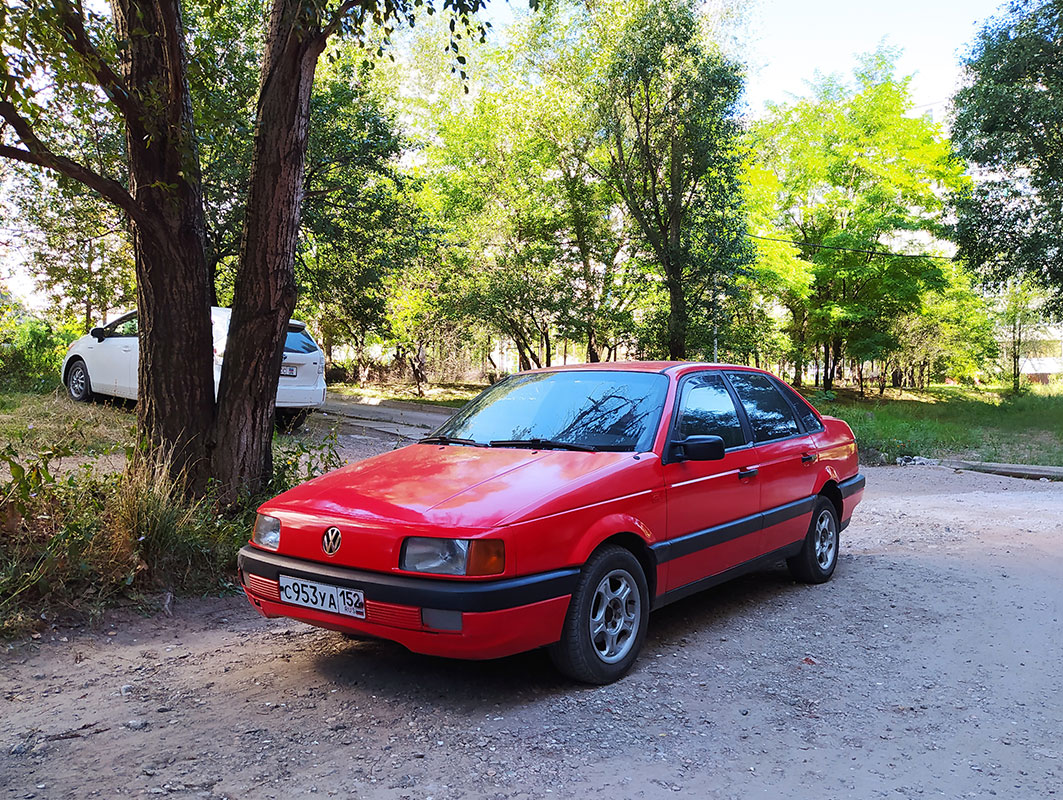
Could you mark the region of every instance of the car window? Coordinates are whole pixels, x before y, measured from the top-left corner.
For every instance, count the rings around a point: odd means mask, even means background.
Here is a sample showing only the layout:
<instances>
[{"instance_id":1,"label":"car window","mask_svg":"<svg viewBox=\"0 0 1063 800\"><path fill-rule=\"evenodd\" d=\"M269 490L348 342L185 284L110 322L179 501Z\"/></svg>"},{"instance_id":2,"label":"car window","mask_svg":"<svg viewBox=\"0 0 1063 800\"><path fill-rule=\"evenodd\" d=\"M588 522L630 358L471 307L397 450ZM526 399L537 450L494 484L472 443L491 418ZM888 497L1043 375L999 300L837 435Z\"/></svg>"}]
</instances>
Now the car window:
<instances>
[{"instance_id":1,"label":"car window","mask_svg":"<svg viewBox=\"0 0 1063 800\"><path fill-rule=\"evenodd\" d=\"M725 447L735 447L747 444L734 403L719 373L708 373L687 379L683 383L677 427L678 436L682 439L692 436L714 435L722 437Z\"/></svg>"},{"instance_id":2,"label":"car window","mask_svg":"<svg viewBox=\"0 0 1063 800\"><path fill-rule=\"evenodd\" d=\"M285 342L284 351L290 353L311 353L317 350L317 346L305 329L295 329L289 328Z\"/></svg>"},{"instance_id":3,"label":"car window","mask_svg":"<svg viewBox=\"0 0 1063 800\"><path fill-rule=\"evenodd\" d=\"M648 451L658 427L668 386L668 378L658 373L619 372L593 370L581 371L575 370L514 376L491 387L472 401L452 419L436 431L436 435L482 442L542 439L605 450Z\"/></svg>"},{"instance_id":4,"label":"car window","mask_svg":"<svg viewBox=\"0 0 1063 800\"><path fill-rule=\"evenodd\" d=\"M819 418L807 402L793 389L785 383L780 381L773 381L774 385L789 399L797 414L806 432L813 432L821 430L823 426Z\"/></svg>"},{"instance_id":5,"label":"car window","mask_svg":"<svg viewBox=\"0 0 1063 800\"><path fill-rule=\"evenodd\" d=\"M799 433L798 424L790 405L774 386L768 377L759 373L745 372L729 372L728 377L746 412L752 427L754 442L762 442L786 437Z\"/></svg>"},{"instance_id":6,"label":"car window","mask_svg":"<svg viewBox=\"0 0 1063 800\"><path fill-rule=\"evenodd\" d=\"M108 336L125 337L136 337L138 334L138 316L131 317L117 322L108 327Z\"/></svg>"}]
</instances>

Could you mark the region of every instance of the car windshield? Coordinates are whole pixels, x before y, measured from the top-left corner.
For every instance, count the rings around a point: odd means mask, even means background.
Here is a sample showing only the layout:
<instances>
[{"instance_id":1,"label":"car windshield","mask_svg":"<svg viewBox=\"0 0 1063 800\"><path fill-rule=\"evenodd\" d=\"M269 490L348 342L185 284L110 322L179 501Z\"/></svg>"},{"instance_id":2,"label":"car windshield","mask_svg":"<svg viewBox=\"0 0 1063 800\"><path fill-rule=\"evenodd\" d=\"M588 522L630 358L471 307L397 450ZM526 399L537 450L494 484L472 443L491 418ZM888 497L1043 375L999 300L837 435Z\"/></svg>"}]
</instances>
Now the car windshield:
<instances>
[{"instance_id":1,"label":"car windshield","mask_svg":"<svg viewBox=\"0 0 1063 800\"><path fill-rule=\"evenodd\" d=\"M510 377L484 391L430 437L438 441L511 447L531 446L622 451L645 451L650 449L668 387L668 378L656 373L587 370L540 373Z\"/></svg>"}]
</instances>

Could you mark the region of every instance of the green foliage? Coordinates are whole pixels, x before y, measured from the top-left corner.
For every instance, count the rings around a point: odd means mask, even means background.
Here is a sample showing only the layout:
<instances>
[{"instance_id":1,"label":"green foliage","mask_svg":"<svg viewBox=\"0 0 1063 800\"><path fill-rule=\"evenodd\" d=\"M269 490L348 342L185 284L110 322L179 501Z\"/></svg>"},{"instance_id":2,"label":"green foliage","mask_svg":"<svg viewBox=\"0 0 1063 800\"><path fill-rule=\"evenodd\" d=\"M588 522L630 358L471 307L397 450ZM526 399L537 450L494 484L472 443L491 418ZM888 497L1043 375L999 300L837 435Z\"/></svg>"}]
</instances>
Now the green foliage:
<instances>
[{"instance_id":1,"label":"green foliage","mask_svg":"<svg viewBox=\"0 0 1063 800\"><path fill-rule=\"evenodd\" d=\"M1052 465L1063 465L1063 387L1038 387L1027 394L1017 396L998 389L936 386L925 391L896 393L892 390L883 398L863 400L851 392L839 392L829 399L821 393L808 398L821 412L842 418L854 429L859 447L866 450L874 449L887 454L890 461L902 455Z\"/></svg>"},{"instance_id":2,"label":"green foliage","mask_svg":"<svg viewBox=\"0 0 1063 800\"><path fill-rule=\"evenodd\" d=\"M263 497L250 498L229 510L219 509L212 498L189 499L165 456L138 449L124 472L113 473L92 460L71 469L61 461L71 455L69 447L45 448L26 456L11 443L0 454L0 463L7 465L0 481L0 635L19 633L59 614L92 615L119 597L134 597L164 589L186 593L214 592L234 589L236 552L247 542L257 506L268 497L340 465L334 434L319 444L279 438L275 447L275 473Z\"/></svg>"},{"instance_id":3,"label":"green foliage","mask_svg":"<svg viewBox=\"0 0 1063 800\"><path fill-rule=\"evenodd\" d=\"M8 389L19 388L37 391L49 391L61 383L60 368L69 344L79 335L74 325L55 327L49 322L28 315L17 305L0 303L0 388Z\"/></svg>"},{"instance_id":4,"label":"green foliage","mask_svg":"<svg viewBox=\"0 0 1063 800\"><path fill-rule=\"evenodd\" d=\"M727 287L749 261L739 179L742 156L738 146L737 104L743 85L742 68L726 59L705 37L693 4L684 0L638 3L610 54L598 88L599 142L608 162L601 171L623 201L669 292L668 355L681 359L687 356L690 323L703 330L702 317L715 318L720 286Z\"/></svg>"},{"instance_id":5,"label":"green foliage","mask_svg":"<svg viewBox=\"0 0 1063 800\"><path fill-rule=\"evenodd\" d=\"M912 106L907 79L895 77L895 53L884 49L863 58L855 73L855 85L850 88L835 78L823 78L814 86L812 98L772 108L769 117L753 131L756 166L750 175L767 183L760 196L774 195L774 214L760 217L760 235L798 242L793 250L761 248L762 269L779 277L790 319L795 361L804 364L813 344L829 344L836 359L845 348L857 360L886 359L900 346L890 322L919 308L927 291L943 291L947 284L940 259L922 255L933 248L927 241L944 234L942 191L964 185L963 170L938 126L925 119L908 116Z\"/></svg>"},{"instance_id":6,"label":"green foliage","mask_svg":"<svg viewBox=\"0 0 1063 800\"><path fill-rule=\"evenodd\" d=\"M1020 0L1009 5L1006 12L984 24L964 61L966 82L954 97L953 137L958 151L980 169L972 190L958 193L954 199L958 216L956 238L965 259L999 282L1016 275L1037 281L1059 293L1063 291L1063 267L1058 256L1058 242L1063 239L1063 142L1057 134L1063 122L1063 80L1063 6L1055 0Z\"/></svg>"}]
</instances>

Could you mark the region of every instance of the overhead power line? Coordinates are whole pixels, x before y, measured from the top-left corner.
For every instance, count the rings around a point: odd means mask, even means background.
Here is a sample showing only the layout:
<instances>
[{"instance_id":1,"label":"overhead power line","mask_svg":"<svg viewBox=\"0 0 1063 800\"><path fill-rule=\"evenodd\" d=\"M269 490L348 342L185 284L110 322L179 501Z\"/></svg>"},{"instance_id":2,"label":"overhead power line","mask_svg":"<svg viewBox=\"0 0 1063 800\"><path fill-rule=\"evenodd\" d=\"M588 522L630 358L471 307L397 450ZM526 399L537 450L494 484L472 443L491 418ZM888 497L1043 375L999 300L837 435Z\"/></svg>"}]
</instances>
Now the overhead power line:
<instances>
[{"instance_id":1,"label":"overhead power line","mask_svg":"<svg viewBox=\"0 0 1063 800\"><path fill-rule=\"evenodd\" d=\"M754 234L746 234L751 238L781 243L786 243L801 247L812 247L812 248L855 253L876 256L883 256L893 258L927 258L953 261L953 257L940 255L926 254L895 253L887 251L880 251L832 246L811 243L788 239L762 236Z\"/></svg>"}]
</instances>

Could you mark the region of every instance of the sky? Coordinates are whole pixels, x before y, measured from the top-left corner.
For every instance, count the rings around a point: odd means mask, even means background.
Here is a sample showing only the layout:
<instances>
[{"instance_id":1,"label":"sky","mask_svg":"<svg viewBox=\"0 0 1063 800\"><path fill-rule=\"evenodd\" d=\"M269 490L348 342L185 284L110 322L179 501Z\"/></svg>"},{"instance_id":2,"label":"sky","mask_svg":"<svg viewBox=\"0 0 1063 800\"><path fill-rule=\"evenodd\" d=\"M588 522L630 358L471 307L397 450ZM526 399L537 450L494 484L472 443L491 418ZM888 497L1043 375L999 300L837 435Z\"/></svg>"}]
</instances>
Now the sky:
<instances>
[{"instance_id":1,"label":"sky","mask_svg":"<svg viewBox=\"0 0 1063 800\"><path fill-rule=\"evenodd\" d=\"M807 82L817 72L851 74L857 55L875 50L881 42L903 49L899 73L913 76L912 89L915 106L932 107L936 119L951 95L959 78L959 59L984 21L1000 12L1003 0L878 0L874 2L835 0L760 0L753 6L749 26L750 46L745 58L749 69L746 98L751 114L758 115L766 101L781 102L807 93Z\"/></svg>"},{"instance_id":2,"label":"sky","mask_svg":"<svg viewBox=\"0 0 1063 800\"><path fill-rule=\"evenodd\" d=\"M932 109L936 120L940 118L959 78L958 60L984 21L1000 12L1006 0L754 0L750 1L749 19L736 55L747 65L746 104L753 117L762 114L766 102L781 102L807 94L807 83L817 73L851 75L857 55L875 50L881 42L903 49L899 73L913 76L912 88L915 105ZM486 15L500 35L513 17L527 14L527 0L494 0L487 5Z\"/></svg>"}]
</instances>

